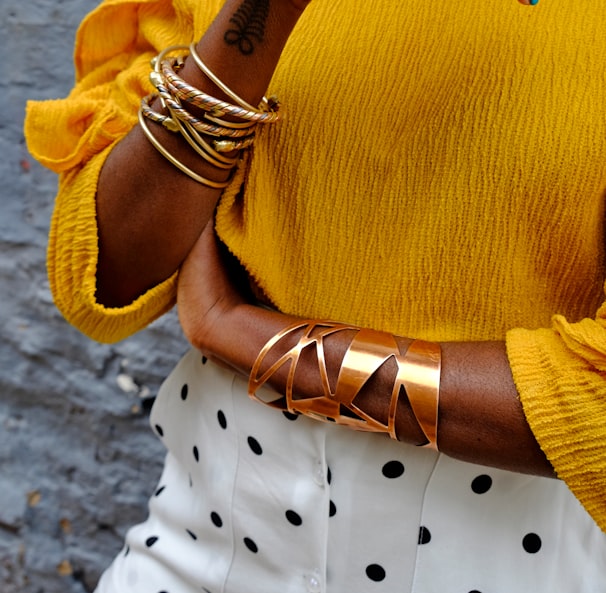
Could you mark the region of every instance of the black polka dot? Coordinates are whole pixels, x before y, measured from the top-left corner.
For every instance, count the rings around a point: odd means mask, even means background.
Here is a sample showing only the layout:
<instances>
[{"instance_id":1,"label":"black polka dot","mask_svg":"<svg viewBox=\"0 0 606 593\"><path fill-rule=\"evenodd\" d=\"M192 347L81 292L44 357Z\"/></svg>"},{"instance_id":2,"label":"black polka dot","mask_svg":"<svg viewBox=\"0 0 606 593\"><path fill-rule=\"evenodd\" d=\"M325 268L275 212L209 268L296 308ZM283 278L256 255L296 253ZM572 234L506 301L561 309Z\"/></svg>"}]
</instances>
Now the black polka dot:
<instances>
[{"instance_id":1,"label":"black polka dot","mask_svg":"<svg viewBox=\"0 0 606 593\"><path fill-rule=\"evenodd\" d=\"M332 517L336 515L337 509L335 503L331 500L330 499L329 508L329 516Z\"/></svg>"},{"instance_id":2,"label":"black polka dot","mask_svg":"<svg viewBox=\"0 0 606 593\"><path fill-rule=\"evenodd\" d=\"M213 511L210 515L212 523L218 528L222 527L223 523L222 519L219 514Z\"/></svg>"},{"instance_id":3,"label":"black polka dot","mask_svg":"<svg viewBox=\"0 0 606 593\"><path fill-rule=\"evenodd\" d=\"M285 514L286 518L292 525L296 526L300 526L302 523L302 519L300 515L294 511L292 510L287 510Z\"/></svg>"},{"instance_id":4,"label":"black polka dot","mask_svg":"<svg viewBox=\"0 0 606 593\"><path fill-rule=\"evenodd\" d=\"M431 534L429 530L425 527L424 526L420 526L419 531L418 543L419 545L423 545L429 543L431 540Z\"/></svg>"},{"instance_id":5,"label":"black polka dot","mask_svg":"<svg viewBox=\"0 0 606 593\"><path fill-rule=\"evenodd\" d=\"M299 415L298 413L293 413L286 411L281 412L283 413L284 417L290 421L294 421L298 419Z\"/></svg>"},{"instance_id":6,"label":"black polka dot","mask_svg":"<svg viewBox=\"0 0 606 593\"><path fill-rule=\"evenodd\" d=\"M155 491L154 496L158 497L165 489L165 486L161 486Z\"/></svg>"},{"instance_id":7,"label":"black polka dot","mask_svg":"<svg viewBox=\"0 0 606 593\"><path fill-rule=\"evenodd\" d=\"M148 548L151 547L157 542L159 538L156 536L151 536L153 537L149 537L145 542L145 544Z\"/></svg>"},{"instance_id":8,"label":"black polka dot","mask_svg":"<svg viewBox=\"0 0 606 593\"><path fill-rule=\"evenodd\" d=\"M192 452L196 462L200 461L199 460L199 452L197 446L193 446Z\"/></svg>"},{"instance_id":9,"label":"black polka dot","mask_svg":"<svg viewBox=\"0 0 606 593\"><path fill-rule=\"evenodd\" d=\"M226 429L227 425L227 421L224 412L220 409L217 413L217 419L222 429Z\"/></svg>"},{"instance_id":10,"label":"black polka dot","mask_svg":"<svg viewBox=\"0 0 606 593\"><path fill-rule=\"evenodd\" d=\"M540 537L534 533L529 533L524 536L522 543L524 550L528 553L532 554L536 553L540 550L542 546L542 542Z\"/></svg>"},{"instance_id":11,"label":"black polka dot","mask_svg":"<svg viewBox=\"0 0 606 593\"><path fill-rule=\"evenodd\" d=\"M473 590L468 593L481 593L480 591L473 589L475 590Z\"/></svg>"},{"instance_id":12,"label":"black polka dot","mask_svg":"<svg viewBox=\"0 0 606 593\"><path fill-rule=\"evenodd\" d=\"M327 480L328 484L331 484L332 480L332 473L330 468L328 465L327 470Z\"/></svg>"},{"instance_id":13,"label":"black polka dot","mask_svg":"<svg viewBox=\"0 0 606 593\"><path fill-rule=\"evenodd\" d=\"M156 424L155 427L155 429L157 433L160 437L163 437L164 435L163 428L158 424Z\"/></svg>"},{"instance_id":14,"label":"black polka dot","mask_svg":"<svg viewBox=\"0 0 606 593\"><path fill-rule=\"evenodd\" d=\"M254 541L251 538L245 537L243 541L245 545L251 552L256 553L258 552L258 547Z\"/></svg>"},{"instance_id":15,"label":"black polka dot","mask_svg":"<svg viewBox=\"0 0 606 593\"><path fill-rule=\"evenodd\" d=\"M371 564L366 567L366 574L371 581L379 582L385 579L386 575L385 571L383 567L377 564Z\"/></svg>"},{"instance_id":16,"label":"black polka dot","mask_svg":"<svg viewBox=\"0 0 606 593\"><path fill-rule=\"evenodd\" d=\"M128 555L130 551L130 547L128 544L125 549L124 556L124 557L128 556Z\"/></svg>"},{"instance_id":17,"label":"black polka dot","mask_svg":"<svg viewBox=\"0 0 606 593\"><path fill-rule=\"evenodd\" d=\"M204 366L207 363L208 359L206 356L202 356L202 357L201 361Z\"/></svg>"},{"instance_id":18,"label":"black polka dot","mask_svg":"<svg viewBox=\"0 0 606 593\"><path fill-rule=\"evenodd\" d=\"M186 529L186 531L191 538L195 541L197 540L197 538L196 534L191 531L192 530Z\"/></svg>"},{"instance_id":19,"label":"black polka dot","mask_svg":"<svg viewBox=\"0 0 606 593\"><path fill-rule=\"evenodd\" d=\"M188 384L184 384L181 389L181 398L184 402L187 399L188 395Z\"/></svg>"},{"instance_id":20,"label":"black polka dot","mask_svg":"<svg viewBox=\"0 0 606 593\"><path fill-rule=\"evenodd\" d=\"M193 481L191 475L192 474L188 474L189 486L191 489L193 486Z\"/></svg>"},{"instance_id":21,"label":"black polka dot","mask_svg":"<svg viewBox=\"0 0 606 593\"><path fill-rule=\"evenodd\" d=\"M483 474L478 476L472 481L471 486L472 491L477 494L483 494L487 492L491 488L492 484L492 479L489 475Z\"/></svg>"},{"instance_id":22,"label":"black polka dot","mask_svg":"<svg viewBox=\"0 0 606 593\"><path fill-rule=\"evenodd\" d=\"M385 477L391 479L397 478L403 475L405 470L404 465L399 461L393 460L384 464L382 468L382 472Z\"/></svg>"},{"instance_id":23,"label":"black polka dot","mask_svg":"<svg viewBox=\"0 0 606 593\"><path fill-rule=\"evenodd\" d=\"M257 440L253 437L251 436L247 439L250 449L257 455L261 455L263 451L261 446Z\"/></svg>"},{"instance_id":24,"label":"black polka dot","mask_svg":"<svg viewBox=\"0 0 606 593\"><path fill-rule=\"evenodd\" d=\"M141 401L141 407L142 411L148 414L149 414L152 408L156 398L156 396L146 396L148 397L143 397Z\"/></svg>"}]
</instances>

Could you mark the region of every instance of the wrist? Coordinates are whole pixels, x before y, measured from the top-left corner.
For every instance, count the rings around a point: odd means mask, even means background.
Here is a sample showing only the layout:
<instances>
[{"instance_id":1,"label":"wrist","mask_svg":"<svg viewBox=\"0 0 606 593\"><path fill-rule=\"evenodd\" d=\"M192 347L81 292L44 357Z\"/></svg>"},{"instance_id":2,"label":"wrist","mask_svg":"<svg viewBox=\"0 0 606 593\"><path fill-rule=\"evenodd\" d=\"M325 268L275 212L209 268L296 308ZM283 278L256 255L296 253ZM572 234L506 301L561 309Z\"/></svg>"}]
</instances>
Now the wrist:
<instances>
[{"instance_id":1,"label":"wrist","mask_svg":"<svg viewBox=\"0 0 606 593\"><path fill-rule=\"evenodd\" d=\"M245 375L249 374L260 350L269 339L292 321L291 317L242 301L240 301L222 310L216 317L214 328L206 334L209 339L199 348L220 359ZM244 341L241 336L247 336Z\"/></svg>"}]
</instances>

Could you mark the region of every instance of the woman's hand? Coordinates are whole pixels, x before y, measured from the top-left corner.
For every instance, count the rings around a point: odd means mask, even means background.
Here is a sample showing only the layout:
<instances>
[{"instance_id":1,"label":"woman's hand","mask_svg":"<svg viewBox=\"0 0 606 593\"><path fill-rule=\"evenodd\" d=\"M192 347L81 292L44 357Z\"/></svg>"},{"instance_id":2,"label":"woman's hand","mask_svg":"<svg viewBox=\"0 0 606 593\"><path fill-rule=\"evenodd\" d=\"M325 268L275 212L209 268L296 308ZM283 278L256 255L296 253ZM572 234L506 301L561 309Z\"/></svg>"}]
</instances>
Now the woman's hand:
<instances>
[{"instance_id":1,"label":"woman's hand","mask_svg":"<svg viewBox=\"0 0 606 593\"><path fill-rule=\"evenodd\" d=\"M251 290L249 279L237 261L220 242L214 233L214 221L210 220L180 268L177 292L177 305L179 318L184 334L190 343L214 361L247 377L259 352L267 340L285 326L293 322L294 318L251 304L259 298Z\"/></svg>"},{"instance_id":2,"label":"woman's hand","mask_svg":"<svg viewBox=\"0 0 606 593\"><path fill-rule=\"evenodd\" d=\"M220 243L214 231L214 221L211 219L204 229L182 266L179 275L177 298L178 315L184 334L193 346L205 352L209 351L211 342L214 341L219 323L226 323L226 318L235 307L247 301L240 293L230 275L237 272L235 264Z\"/></svg>"}]
</instances>

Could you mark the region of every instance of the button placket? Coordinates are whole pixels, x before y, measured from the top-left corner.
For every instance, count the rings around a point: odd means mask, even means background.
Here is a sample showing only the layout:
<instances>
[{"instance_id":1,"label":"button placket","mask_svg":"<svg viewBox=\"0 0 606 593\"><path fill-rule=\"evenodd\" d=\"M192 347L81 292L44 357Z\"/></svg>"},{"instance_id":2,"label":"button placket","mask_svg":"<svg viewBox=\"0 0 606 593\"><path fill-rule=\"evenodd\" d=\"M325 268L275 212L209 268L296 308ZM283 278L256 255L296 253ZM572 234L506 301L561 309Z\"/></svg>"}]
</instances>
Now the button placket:
<instances>
[{"instance_id":1,"label":"button placket","mask_svg":"<svg viewBox=\"0 0 606 593\"><path fill-rule=\"evenodd\" d=\"M312 572L308 574L304 577L308 593L323 593L323 582L320 570L316 568Z\"/></svg>"},{"instance_id":2,"label":"button placket","mask_svg":"<svg viewBox=\"0 0 606 593\"><path fill-rule=\"evenodd\" d=\"M320 487L324 488L326 484L326 469L324 464L321 459L316 459L315 466L313 472L313 478L315 483Z\"/></svg>"}]
</instances>

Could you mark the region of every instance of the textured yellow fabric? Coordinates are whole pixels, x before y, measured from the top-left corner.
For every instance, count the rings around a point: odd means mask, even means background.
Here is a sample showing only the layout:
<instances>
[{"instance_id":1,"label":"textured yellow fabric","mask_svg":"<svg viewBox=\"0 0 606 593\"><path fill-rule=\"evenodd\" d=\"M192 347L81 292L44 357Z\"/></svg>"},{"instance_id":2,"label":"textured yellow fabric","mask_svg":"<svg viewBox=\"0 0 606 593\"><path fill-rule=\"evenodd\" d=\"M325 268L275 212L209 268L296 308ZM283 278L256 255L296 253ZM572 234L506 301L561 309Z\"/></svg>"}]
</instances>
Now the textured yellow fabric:
<instances>
[{"instance_id":1,"label":"textured yellow fabric","mask_svg":"<svg viewBox=\"0 0 606 593\"><path fill-rule=\"evenodd\" d=\"M242 196L235 182L223 196L217 215L217 231L278 307L288 313L339 320L435 341L507 339L512 369L530 425L556 469L604 530L606 519L606 309L600 309L604 271L604 200L606 185L606 0L587 3L551 0L529 9L512 0L443 2L376 0L314 0L290 39L271 85L288 109L287 121L262 131L255 146ZM52 292L67 319L98 340L112 341L140 329L174 303L175 276L124 309L107 310L94 301L94 275L97 254L94 197L96 177L109 148L133 126L138 98L147 91L147 59L160 48L200 36L219 7L218 1L107 0L83 23L76 45L77 86L66 100L29 104L25 130L32 155L62 175L48 253Z\"/></svg>"}]
</instances>

